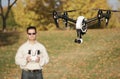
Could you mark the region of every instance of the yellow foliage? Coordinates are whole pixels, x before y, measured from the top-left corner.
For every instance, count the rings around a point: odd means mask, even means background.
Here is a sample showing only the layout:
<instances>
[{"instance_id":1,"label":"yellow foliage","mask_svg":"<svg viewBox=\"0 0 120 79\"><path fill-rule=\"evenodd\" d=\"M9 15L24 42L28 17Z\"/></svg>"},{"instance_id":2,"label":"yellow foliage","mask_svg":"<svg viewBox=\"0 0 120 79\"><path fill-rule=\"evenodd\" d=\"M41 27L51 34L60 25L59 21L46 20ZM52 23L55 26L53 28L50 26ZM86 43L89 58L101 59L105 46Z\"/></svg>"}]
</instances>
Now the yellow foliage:
<instances>
[{"instance_id":1,"label":"yellow foliage","mask_svg":"<svg viewBox=\"0 0 120 79\"><path fill-rule=\"evenodd\" d=\"M69 17L71 18L72 17L73 19L77 19L78 16L84 16L89 19L90 18L92 18L96 16L97 15L97 11L91 9L97 8L108 9L109 9L107 2L107 0L60 0L61 3L59 7L57 8L55 8L55 1L53 0L52 1L46 0L18 0L17 4L16 5L13 9L14 15L15 20L20 26L25 27L29 25L34 25L38 27L41 26L46 26L42 28L48 28L48 27L52 29L52 27L49 27L49 25L52 26L49 24L54 23L54 22L52 14L52 10L56 9L57 11L61 11L70 10L79 9L78 11L69 13ZM110 26L112 25L113 27L119 25L120 25L119 23L120 23L118 20L117 22L118 18L116 24L112 22L111 21ZM112 18L114 18L118 16L116 16L112 16ZM51 11L51 15L50 13Z\"/></svg>"},{"instance_id":2,"label":"yellow foliage","mask_svg":"<svg viewBox=\"0 0 120 79\"><path fill-rule=\"evenodd\" d=\"M39 14L38 16L34 11L28 11L26 8L25 3L23 6L23 2L20 0L18 0L17 4L16 5L13 9L14 14L16 22L21 26L23 27L27 27L29 25L33 25L37 26L39 23L39 22L35 20L39 18ZM18 12L18 10L19 10L19 11Z\"/></svg>"}]
</instances>

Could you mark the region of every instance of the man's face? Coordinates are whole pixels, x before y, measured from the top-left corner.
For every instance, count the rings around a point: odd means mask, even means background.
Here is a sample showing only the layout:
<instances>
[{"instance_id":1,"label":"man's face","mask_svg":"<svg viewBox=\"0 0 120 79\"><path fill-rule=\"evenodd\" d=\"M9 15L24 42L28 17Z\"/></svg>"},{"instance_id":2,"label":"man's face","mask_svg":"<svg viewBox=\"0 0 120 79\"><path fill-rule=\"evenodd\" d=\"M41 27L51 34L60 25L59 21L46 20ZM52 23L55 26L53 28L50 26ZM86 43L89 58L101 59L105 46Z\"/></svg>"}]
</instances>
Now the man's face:
<instances>
[{"instance_id":1,"label":"man's face","mask_svg":"<svg viewBox=\"0 0 120 79\"><path fill-rule=\"evenodd\" d=\"M36 33L34 29L29 29L27 33L28 37L29 40L32 41L36 40Z\"/></svg>"}]
</instances>

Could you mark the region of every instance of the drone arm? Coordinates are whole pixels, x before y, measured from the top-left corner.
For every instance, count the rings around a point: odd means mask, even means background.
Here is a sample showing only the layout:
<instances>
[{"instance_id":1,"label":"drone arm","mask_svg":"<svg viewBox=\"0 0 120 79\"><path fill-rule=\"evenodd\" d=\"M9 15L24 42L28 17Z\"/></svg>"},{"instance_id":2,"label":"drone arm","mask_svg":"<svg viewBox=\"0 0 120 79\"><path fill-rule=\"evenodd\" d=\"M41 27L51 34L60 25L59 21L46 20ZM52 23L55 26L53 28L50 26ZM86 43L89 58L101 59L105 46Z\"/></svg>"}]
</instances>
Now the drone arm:
<instances>
[{"instance_id":1,"label":"drone arm","mask_svg":"<svg viewBox=\"0 0 120 79\"><path fill-rule=\"evenodd\" d=\"M95 18L88 19L86 22L87 24L92 22L98 20L98 17L93 17Z\"/></svg>"},{"instance_id":2,"label":"drone arm","mask_svg":"<svg viewBox=\"0 0 120 79\"><path fill-rule=\"evenodd\" d=\"M76 23L76 20L72 19L68 17L60 16L62 17L58 17L66 20L67 20L71 22Z\"/></svg>"}]
</instances>

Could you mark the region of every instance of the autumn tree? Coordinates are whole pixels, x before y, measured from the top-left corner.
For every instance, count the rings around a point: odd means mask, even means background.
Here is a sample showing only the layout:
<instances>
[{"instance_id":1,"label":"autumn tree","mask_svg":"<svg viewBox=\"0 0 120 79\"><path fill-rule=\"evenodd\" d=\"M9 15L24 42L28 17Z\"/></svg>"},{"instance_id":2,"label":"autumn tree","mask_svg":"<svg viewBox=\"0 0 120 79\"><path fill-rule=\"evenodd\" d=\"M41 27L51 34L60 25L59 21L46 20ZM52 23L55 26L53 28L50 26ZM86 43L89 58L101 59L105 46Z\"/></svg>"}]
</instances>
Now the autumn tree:
<instances>
[{"instance_id":1,"label":"autumn tree","mask_svg":"<svg viewBox=\"0 0 120 79\"><path fill-rule=\"evenodd\" d=\"M6 29L6 21L8 17L10 11L12 7L16 2L18 0L14 0L11 4L11 0L8 0L7 8L6 12L4 12L2 2L4 0L0 0L0 15L2 19L3 26L2 30L5 31Z\"/></svg>"},{"instance_id":2,"label":"autumn tree","mask_svg":"<svg viewBox=\"0 0 120 79\"><path fill-rule=\"evenodd\" d=\"M73 0L69 1L71 0L67 1L69 0L64 0L63 5L64 10L69 10L80 9L75 12L73 12L69 13L69 15L75 18L77 18L79 16L86 16L86 18L88 18L95 17L97 12L97 11L92 10L95 8L108 8L108 6L106 0L84 0L86 1L82 0Z\"/></svg>"},{"instance_id":3,"label":"autumn tree","mask_svg":"<svg viewBox=\"0 0 120 79\"><path fill-rule=\"evenodd\" d=\"M89 19L90 18L95 17L97 15L97 11L91 9L98 8L109 9L109 7L106 0L18 0L15 7L13 8L14 16L15 20L20 26L25 27L29 25L34 25L44 29L50 29L53 25L55 26L52 14L53 9L54 10L63 12L64 11L69 10L80 9L75 12L73 12L69 13L69 17L75 19L77 19L78 16L84 16ZM52 25L49 28L49 26L51 23ZM61 24L63 23L58 23ZM111 22L112 24L112 21Z\"/></svg>"},{"instance_id":4,"label":"autumn tree","mask_svg":"<svg viewBox=\"0 0 120 79\"><path fill-rule=\"evenodd\" d=\"M15 20L17 23L18 24L22 27L25 27L29 25L33 25L44 28L45 30L46 28L51 21L53 20L52 17L52 11L55 10L53 9L57 7L56 2L58 1L59 3L59 0L23 0L25 1L21 0L18 0L15 7L13 9Z\"/></svg>"}]
</instances>

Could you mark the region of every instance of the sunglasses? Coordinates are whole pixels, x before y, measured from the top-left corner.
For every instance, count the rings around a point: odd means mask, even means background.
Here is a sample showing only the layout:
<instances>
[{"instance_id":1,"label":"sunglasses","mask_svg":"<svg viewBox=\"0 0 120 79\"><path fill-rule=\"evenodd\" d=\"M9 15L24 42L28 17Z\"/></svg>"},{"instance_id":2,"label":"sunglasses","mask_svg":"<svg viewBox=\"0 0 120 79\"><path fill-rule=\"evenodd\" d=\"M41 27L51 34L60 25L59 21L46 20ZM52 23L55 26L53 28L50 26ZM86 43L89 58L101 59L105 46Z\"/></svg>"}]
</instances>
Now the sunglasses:
<instances>
[{"instance_id":1,"label":"sunglasses","mask_svg":"<svg viewBox=\"0 0 120 79\"><path fill-rule=\"evenodd\" d=\"M36 33L26 33L29 35L36 35Z\"/></svg>"}]
</instances>

